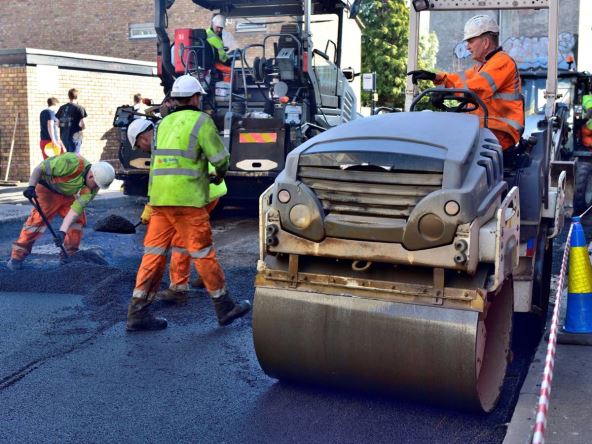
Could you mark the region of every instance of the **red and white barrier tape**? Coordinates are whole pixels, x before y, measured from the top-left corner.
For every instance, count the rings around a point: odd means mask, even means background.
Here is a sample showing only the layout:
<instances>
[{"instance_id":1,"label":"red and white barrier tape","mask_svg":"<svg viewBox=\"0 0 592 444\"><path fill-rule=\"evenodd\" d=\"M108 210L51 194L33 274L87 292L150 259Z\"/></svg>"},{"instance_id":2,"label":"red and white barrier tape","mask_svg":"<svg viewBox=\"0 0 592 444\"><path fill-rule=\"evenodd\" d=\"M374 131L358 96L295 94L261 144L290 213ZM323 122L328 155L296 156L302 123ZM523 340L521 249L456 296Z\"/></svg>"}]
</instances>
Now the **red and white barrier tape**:
<instances>
[{"instance_id":1,"label":"red and white barrier tape","mask_svg":"<svg viewBox=\"0 0 592 444\"><path fill-rule=\"evenodd\" d=\"M571 233L573 228L572 224L567 235L566 246L563 256L561 268L556 292L555 301L549 336L542 383L541 386L532 444L543 444L544 440L551 387L553 376L554 361L556 348L558 321L561 302L561 297L564 285L570 248Z\"/></svg>"}]
</instances>

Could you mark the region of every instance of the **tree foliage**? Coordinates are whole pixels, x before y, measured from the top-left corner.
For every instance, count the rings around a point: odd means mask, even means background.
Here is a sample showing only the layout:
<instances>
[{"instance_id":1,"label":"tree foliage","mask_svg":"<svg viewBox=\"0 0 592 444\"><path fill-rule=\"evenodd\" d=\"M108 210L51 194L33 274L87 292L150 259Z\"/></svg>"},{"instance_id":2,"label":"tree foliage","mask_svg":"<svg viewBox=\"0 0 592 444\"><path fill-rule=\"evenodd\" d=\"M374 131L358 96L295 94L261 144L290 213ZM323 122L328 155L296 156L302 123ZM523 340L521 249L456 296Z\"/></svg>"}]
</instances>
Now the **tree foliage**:
<instances>
[{"instance_id":1,"label":"tree foliage","mask_svg":"<svg viewBox=\"0 0 592 444\"><path fill-rule=\"evenodd\" d=\"M370 0L362 3L359 15L365 26L362 37L362 72L377 72L377 80L378 106L403 107L406 82L409 9L408 0ZM423 36L420 41L420 51L419 64L422 69L433 69L438 48L438 41L435 33L431 33L427 36ZM369 94L363 94L363 101L368 103L371 99Z\"/></svg>"}]
</instances>

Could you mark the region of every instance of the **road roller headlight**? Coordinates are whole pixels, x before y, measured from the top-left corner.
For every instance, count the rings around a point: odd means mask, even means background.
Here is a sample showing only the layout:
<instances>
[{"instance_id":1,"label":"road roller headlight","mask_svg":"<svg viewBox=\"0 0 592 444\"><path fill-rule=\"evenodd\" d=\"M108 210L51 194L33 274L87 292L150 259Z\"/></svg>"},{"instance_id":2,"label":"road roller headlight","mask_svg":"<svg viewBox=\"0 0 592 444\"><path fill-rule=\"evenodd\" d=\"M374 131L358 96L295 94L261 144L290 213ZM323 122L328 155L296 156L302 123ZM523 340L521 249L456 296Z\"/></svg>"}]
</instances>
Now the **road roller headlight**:
<instances>
[{"instance_id":1,"label":"road roller headlight","mask_svg":"<svg viewBox=\"0 0 592 444\"><path fill-rule=\"evenodd\" d=\"M296 228L304 230L309 227L312 221L312 211L306 206L302 204L297 204L290 209L289 216L291 222Z\"/></svg>"},{"instance_id":2,"label":"road roller headlight","mask_svg":"<svg viewBox=\"0 0 592 444\"><path fill-rule=\"evenodd\" d=\"M456 201L452 200L451 200L447 202L446 203L444 207L444 211L447 215L452 216L456 216L460 211L460 206Z\"/></svg>"},{"instance_id":3,"label":"road roller headlight","mask_svg":"<svg viewBox=\"0 0 592 444\"><path fill-rule=\"evenodd\" d=\"M273 205L280 215L280 228L295 235L314 241L319 241L324 238L323 211L322 205L313 190L301 182L287 179L281 180L276 180L274 194Z\"/></svg>"},{"instance_id":4,"label":"road roller headlight","mask_svg":"<svg viewBox=\"0 0 592 444\"><path fill-rule=\"evenodd\" d=\"M441 238L444 233L445 225L441 218L437 214L429 213L422 216L419 221L418 226L418 230L422 237L426 239L431 241L435 241Z\"/></svg>"},{"instance_id":5,"label":"road roller headlight","mask_svg":"<svg viewBox=\"0 0 592 444\"><path fill-rule=\"evenodd\" d=\"M291 198L290 192L288 190L284 189L283 189L278 192L278 199L281 203L285 204L289 202Z\"/></svg>"}]
</instances>

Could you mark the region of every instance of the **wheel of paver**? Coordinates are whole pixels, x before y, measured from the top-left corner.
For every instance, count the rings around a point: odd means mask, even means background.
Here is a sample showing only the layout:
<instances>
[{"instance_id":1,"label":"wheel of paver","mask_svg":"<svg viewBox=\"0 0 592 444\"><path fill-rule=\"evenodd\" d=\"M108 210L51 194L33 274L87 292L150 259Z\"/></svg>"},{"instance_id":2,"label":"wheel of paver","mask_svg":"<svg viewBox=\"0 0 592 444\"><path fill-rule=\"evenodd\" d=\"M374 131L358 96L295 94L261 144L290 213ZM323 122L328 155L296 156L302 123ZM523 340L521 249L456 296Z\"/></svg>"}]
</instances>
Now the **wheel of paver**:
<instances>
[{"instance_id":1,"label":"wheel of paver","mask_svg":"<svg viewBox=\"0 0 592 444\"><path fill-rule=\"evenodd\" d=\"M255 349L260 364L265 373L277 379L405 395L468 410L491 411L497 402L506 372L511 336L513 304L513 282L509 278L497 293L488 295L484 312L473 311L346 296L342 294L323 294L293 289L257 287L253 315L253 332Z\"/></svg>"},{"instance_id":2,"label":"wheel of paver","mask_svg":"<svg viewBox=\"0 0 592 444\"><path fill-rule=\"evenodd\" d=\"M592 163L582 161L578 161L576 164L575 187L574 194L574 211L577 216L583 212L592 205Z\"/></svg>"}]
</instances>

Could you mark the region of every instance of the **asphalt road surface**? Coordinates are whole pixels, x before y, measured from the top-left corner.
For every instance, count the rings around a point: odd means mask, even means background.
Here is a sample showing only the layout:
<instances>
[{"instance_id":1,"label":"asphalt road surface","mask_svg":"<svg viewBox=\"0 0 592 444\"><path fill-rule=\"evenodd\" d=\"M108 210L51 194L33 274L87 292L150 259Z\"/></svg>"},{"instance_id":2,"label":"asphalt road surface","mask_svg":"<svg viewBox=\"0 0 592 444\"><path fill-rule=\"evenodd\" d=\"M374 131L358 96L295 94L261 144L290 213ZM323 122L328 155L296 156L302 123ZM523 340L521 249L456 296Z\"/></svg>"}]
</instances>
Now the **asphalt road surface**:
<instances>
[{"instance_id":1,"label":"asphalt road surface","mask_svg":"<svg viewBox=\"0 0 592 444\"><path fill-rule=\"evenodd\" d=\"M165 306L157 301L153 308L169 320L169 329L157 332L126 334L124 321L142 251L143 227L134 235L116 235L86 230L82 247L101 250L110 266L74 263L61 266L48 233L37 244L23 271L13 272L0 268L0 443L58 442L329 443L409 443L426 442L469 443L501 443L531 357L531 350L515 350L498 407L490 415L468 414L448 409L374 395L284 384L266 376L260 369L253 348L250 315L225 328L218 327L213 310L204 290L194 290L187 306ZM257 233L258 220L254 212L227 208L213 219L215 244L233 297L253 300L255 268L258 256ZM135 222L141 212L142 200L127 198L96 201L89 211L89 226L108 214L119 214ZM10 244L17 236L22 222L0 224L0 256L3 262L9 256Z\"/></svg>"}]
</instances>

